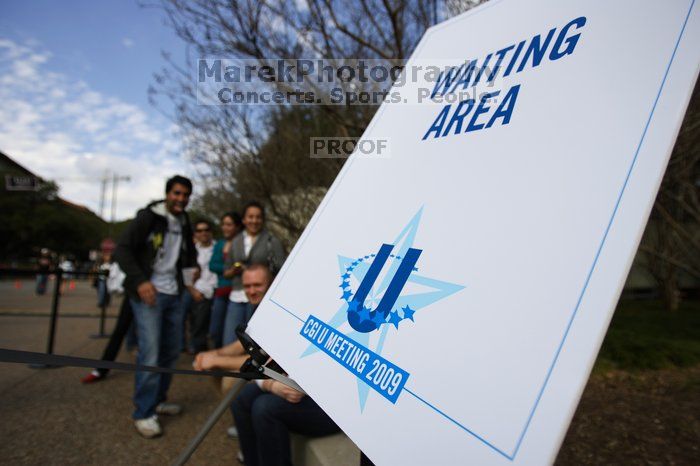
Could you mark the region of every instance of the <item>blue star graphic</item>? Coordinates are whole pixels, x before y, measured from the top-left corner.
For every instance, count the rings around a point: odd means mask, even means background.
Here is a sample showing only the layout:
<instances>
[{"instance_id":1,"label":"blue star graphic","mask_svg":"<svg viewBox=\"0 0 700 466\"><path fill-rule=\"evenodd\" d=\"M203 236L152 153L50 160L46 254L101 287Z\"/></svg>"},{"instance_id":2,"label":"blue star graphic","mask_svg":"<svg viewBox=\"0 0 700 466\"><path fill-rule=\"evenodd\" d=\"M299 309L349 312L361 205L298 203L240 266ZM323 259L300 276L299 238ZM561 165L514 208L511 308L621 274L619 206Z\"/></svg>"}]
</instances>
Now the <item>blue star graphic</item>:
<instances>
[{"instance_id":1,"label":"blue star graphic","mask_svg":"<svg viewBox=\"0 0 700 466\"><path fill-rule=\"evenodd\" d=\"M358 312L358 316L361 322L363 321L370 320L370 310L367 308L363 306L361 310Z\"/></svg>"},{"instance_id":2,"label":"blue star graphic","mask_svg":"<svg viewBox=\"0 0 700 466\"><path fill-rule=\"evenodd\" d=\"M396 329L398 329L398 325L401 320L401 318L399 317L397 312L394 311L390 313L389 322L390 323L395 325Z\"/></svg>"},{"instance_id":3,"label":"blue star graphic","mask_svg":"<svg viewBox=\"0 0 700 466\"><path fill-rule=\"evenodd\" d=\"M341 299L348 300L352 294L350 291L346 290L345 290L342 295Z\"/></svg>"},{"instance_id":4,"label":"blue star graphic","mask_svg":"<svg viewBox=\"0 0 700 466\"><path fill-rule=\"evenodd\" d=\"M386 322L385 318L383 314L379 312L375 312L375 314L373 318L372 316L372 321L373 321L379 326L386 323Z\"/></svg>"},{"instance_id":5,"label":"blue star graphic","mask_svg":"<svg viewBox=\"0 0 700 466\"><path fill-rule=\"evenodd\" d=\"M396 300L395 309L402 310L403 319L413 319L413 314L463 289L462 285L443 281L417 274L418 267L415 267L406 284L416 284L419 288L412 294L402 294ZM357 312L361 302L343 303L332 317L327 321L328 325L339 330L376 353L381 354L388 335L388 326L380 325L386 323L386 318L382 313L370 312L370 318L378 324L378 329L369 333L359 333L348 327L347 316L348 312ZM394 256L404 257L409 248L413 247L420 222L422 211L422 207L390 243L394 245ZM352 275L357 283L361 282L371 263L371 259L360 263L356 258L338 255L339 274L346 282ZM386 290L400 262L397 258L390 266L383 279L377 282L371 292L372 296L381 297ZM369 394L369 386L358 380L357 385L360 409L363 410ZM314 345L310 344L300 357L304 357L319 351ZM389 321L398 329L398 324L402 319L395 310L390 317L397 322ZM377 253L370 253L370 257L375 258Z\"/></svg>"}]
</instances>

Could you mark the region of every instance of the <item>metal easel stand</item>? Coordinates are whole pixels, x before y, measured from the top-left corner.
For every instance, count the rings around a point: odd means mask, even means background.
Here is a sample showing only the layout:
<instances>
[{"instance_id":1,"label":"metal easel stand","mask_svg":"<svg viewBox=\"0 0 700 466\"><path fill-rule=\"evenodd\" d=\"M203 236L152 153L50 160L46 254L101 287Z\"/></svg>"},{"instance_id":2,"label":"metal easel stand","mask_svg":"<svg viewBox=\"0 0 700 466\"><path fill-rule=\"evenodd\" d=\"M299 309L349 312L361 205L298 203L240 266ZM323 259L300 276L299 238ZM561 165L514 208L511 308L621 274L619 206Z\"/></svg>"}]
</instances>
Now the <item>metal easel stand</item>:
<instances>
[{"instance_id":1,"label":"metal easel stand","mask_svg":"<svg viewBox=\"0 0 700 466\"><path fill-rule=\"evenodd\" d=\"M272 378L303 392L302 388L294 381L281 374L282 370L274 361L270 361L270 357L245 331L247 325L243 324L236 329L237 335L249 357L238 371L242 378L236 382L210 416L195 437L190 441L185 449L172 464L176 466L181 466L185 464L232 402L236 394L248 380Z\"/></svg>"},{"instance_id":2,"label":"metal easel stand","mask_svg":"<svg viewBox=\"0 0 700 466\"><path fill-rule=\"evenodd\" d=\"M238 391L248 382L244 379L239 379L227 393L219 404L208 418L205 423L193 439L192 438L185 449L172 464L175 466L180 466L185 465L197 448L220 418L229 407Z\"/></svg>"}]
</instances>

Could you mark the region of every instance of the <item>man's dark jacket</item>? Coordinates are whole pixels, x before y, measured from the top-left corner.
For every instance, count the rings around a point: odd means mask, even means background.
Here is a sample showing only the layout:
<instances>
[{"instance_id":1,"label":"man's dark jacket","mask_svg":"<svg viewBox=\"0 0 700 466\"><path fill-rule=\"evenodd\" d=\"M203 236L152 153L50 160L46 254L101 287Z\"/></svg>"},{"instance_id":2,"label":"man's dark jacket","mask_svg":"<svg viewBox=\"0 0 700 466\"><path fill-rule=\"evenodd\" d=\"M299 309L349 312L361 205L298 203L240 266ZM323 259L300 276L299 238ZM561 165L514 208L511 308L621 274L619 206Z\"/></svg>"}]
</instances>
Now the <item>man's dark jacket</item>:
<instances>
[{"instance_id":1,"label":"man's dark jacket","mask_svg":"<svg viewBox=\"0 0 700 466\"><path fill-rule=\"evenodd\" d=\"M150 280L153 270L154 262L159 249L163 247L165 236L168 230L167 212L165 202L161 200L153 202L143 209L139 210L134 220L130 222L120 239L115 250L115 259L126 275L124 282L124 287L130 298L139 299L137 289L140 284ZM179 217L182 224L182 238L180 252L178 257L176 278L180 292L183 288L182 268L197 267L197 253L193 243L193 235L188 215L184 213Z\"/></svg>"}]
</instances>

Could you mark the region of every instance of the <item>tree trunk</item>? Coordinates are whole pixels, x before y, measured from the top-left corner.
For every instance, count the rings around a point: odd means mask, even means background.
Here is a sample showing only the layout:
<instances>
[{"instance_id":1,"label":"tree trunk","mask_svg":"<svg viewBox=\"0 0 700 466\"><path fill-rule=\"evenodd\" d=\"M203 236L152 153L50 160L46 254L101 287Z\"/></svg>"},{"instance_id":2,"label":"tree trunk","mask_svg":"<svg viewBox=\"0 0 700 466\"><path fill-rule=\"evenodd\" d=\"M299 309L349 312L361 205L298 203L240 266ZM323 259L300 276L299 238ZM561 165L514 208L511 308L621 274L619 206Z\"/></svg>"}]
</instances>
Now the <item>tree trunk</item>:
<instances>
[{"instance_id":1,"label":"tree trunk","mask_svg":"<svg viewBox=\"0 0 700 466\"><path fill-rule=\"evenodd\" d=\"M672 271L671 273L667 275L662 285L664 306L666 311L673 312L677 311L679 307L681 299L676 276Z\"/></svg>"}]
</instances>

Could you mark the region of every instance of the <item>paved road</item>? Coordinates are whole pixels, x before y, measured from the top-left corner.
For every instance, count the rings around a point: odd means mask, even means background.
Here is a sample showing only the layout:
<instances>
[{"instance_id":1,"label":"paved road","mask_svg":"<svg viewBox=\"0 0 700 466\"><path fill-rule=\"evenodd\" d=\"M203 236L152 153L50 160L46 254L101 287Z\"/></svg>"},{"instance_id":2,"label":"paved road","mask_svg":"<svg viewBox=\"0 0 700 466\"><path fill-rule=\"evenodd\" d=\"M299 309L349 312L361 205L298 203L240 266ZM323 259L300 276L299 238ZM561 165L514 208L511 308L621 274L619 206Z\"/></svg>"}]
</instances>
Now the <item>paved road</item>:
<instances>
[{"instance_id":1,"label":"paved road","mask_svg":"<svg viewBox=\"0 0 700 466\"><path fill-rule=\"evenodd\" d=\"M46 294L39 296L35 294L35 284L33 280L10 280L6 279L0 280L0 315L50 315L52 300L55 283L52 277L48 282ZM64 280L59 300L61 314L70 316L99 315L100 311L97 305L97 297L96 290L90 286L89 280ZM108 309L108 315L117 316L119 300L113 300L112 304Z\"/></svg>"},{"instance_id":2,"label":"paved road","mask_svg":"<svg viewBox=\"0 0 700 466\"><path fill-rule=\"evenodd\" d=\"M181 416L163 419L164 437L152 440L143 439L136 433L130 418L133 374L114 371L106 380L93 385L83 386L78 380L88 372L82 368L31 369L23 365L0 363L0 464L80 465L89 464L160 465L169 464L179 453L217 404L219 396L210 378L176 376L170 393L171 400L182 403L185 409ZM33 351L44 351L49 320L50 298L33 296L33 282L24 280L17 289L14 281L0 281L0 347ZM89 335L97 331L99 310L95 306L95 292L87 282L77 282L74 290L65 289L61 299L61 310L57 328L55 353L98 359L107 340L90 339ZM193 457L190 464L236 464L237 442L226 437L225 430L232 422L228 412L218 423ZM180 368L191 367L192 357L183 353L179 363ZM133 356L123 351L118 361L133 362ZM107 330L111 330L116 319L107 319ZM110 309L110 314L116 314L118 302Z\"/></svg>"},{"instance_id":3,"label":"paved road","mask_svg":"<svg viewBox=\"0 0 700 466\"><path fill-rule=\"evenodd\" d=\"M154 440L143 440L135 431L130 418L133 374L120 372L113 373L105 381L85 387L78 382L88 371L80 368L68 368L35 370L21 365L0 363L0 464L23 465L74 465L96 464L125 465L166 465L172 462L217 404L219 397L212 380L204 377L176 376L171 389L171 399L184 405L185 411L180 417L164 419L165 436ZM697 464L700 431L698 386L700 379L700 367L684 370L652 371L633 375L624 373L594 376L590 380L557 461L556 466L614 464ZM0 281L0 347L44 352L49 319L50 297L33 296L33 282ZM57 328L55 353L92 358L100 358L105 341L88 338L98 327L98 311L95 306L95 292L87 282L77 282L74 290L67 286L61 298L61 310ZM193 456L190 464L236 464L237 441L226 438L225 431L232 421L227 412ZM192 357L183 354L178 365L182 368L191 368ZM133 356L123 351L118 361L133 362ZM111 329L115 319L110 317L107 328ZM118 299L109 313L115 315Z\"/></svg>"}]
</instances>

